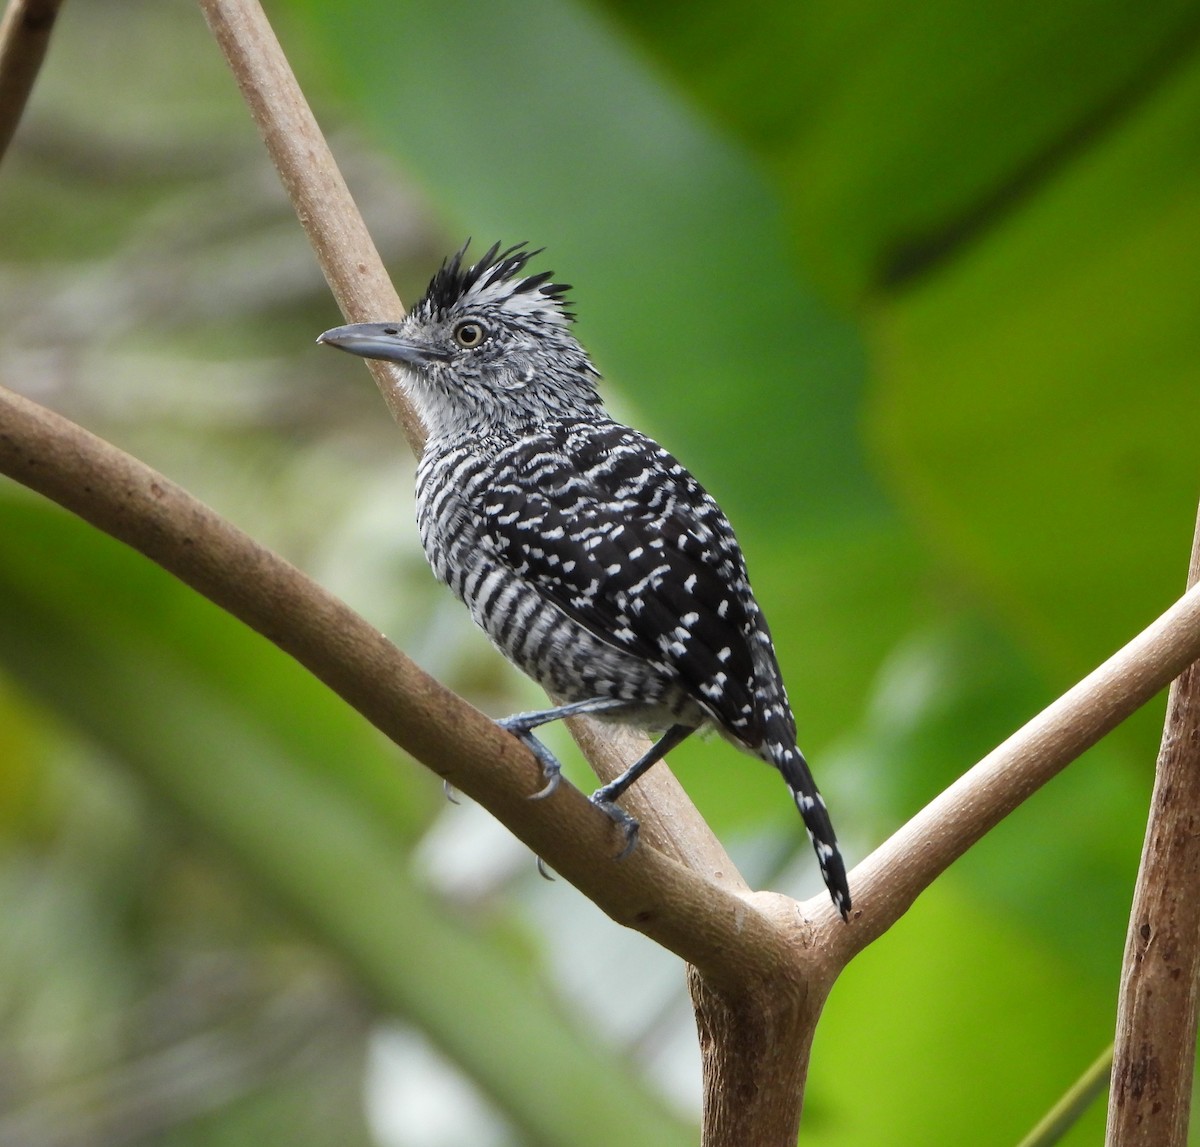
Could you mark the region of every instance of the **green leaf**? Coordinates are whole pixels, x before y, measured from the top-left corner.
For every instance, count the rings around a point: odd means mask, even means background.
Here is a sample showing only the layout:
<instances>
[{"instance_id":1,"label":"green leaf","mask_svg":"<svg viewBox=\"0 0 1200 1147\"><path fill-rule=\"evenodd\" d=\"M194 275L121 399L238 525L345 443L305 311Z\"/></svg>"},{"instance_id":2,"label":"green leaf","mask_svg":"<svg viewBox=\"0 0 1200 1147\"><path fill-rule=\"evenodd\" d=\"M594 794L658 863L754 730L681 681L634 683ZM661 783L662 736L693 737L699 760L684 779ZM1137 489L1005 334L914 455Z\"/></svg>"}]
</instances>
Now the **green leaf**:
<instances>
[{"instance_id":1,"label":"green leaf","mask_svg":"<svg viewBox=\"0 0 1200 1147\"><path fill-rule=\"evenodd\" d=\"M834 990L814 1044L810 1089L824 1100L806 1111L804 1145L871 1144L1015 1143L1068 1086L1111 1034L1111 1003L1081 980L1070 960L1042 946L1036 937L981 909L952 876L933 887L895 928L851 963ZM1080 1144L1096 1142L1103 1132L1103 1104L1094 1106L1077 1126Z\"/></svg>"},{"instance_id":2,"label":"green leaf","mask_svg":"<svg viewBox=\"0 0 1200 1147\"><path fill-rule=\"evenodd\" d=\"M960 245L1026 204L1057 171L1088 150L1189 63L1200 29L1195 7L1186 0L1061 0L1051 5L1025 0L976 5L947 0L905 7L884 3L761 3L732 23L727 5L609 1L605 4L669 65L679 81L772 166L797 242L821 281L844 297L857 297L956 257Z\"/></svg>"},{"instance_id":3,"label":"green leaf","mask_svg":"<svg viewBox=\"0 0 1200 1147\"><path fill-rule=\"evenodd\" d=\"M1196 507L1195 445L1200 437L1200 411L1194 399L1200 340L1189 303L1200 287L1193 250L1199 237L1200 161L1187 141L1200 125L1200 70L1197 66L1001 229L935 278L884 308L881 337L888 356L872 412L873 431L899 490L941 549L1003 607L1060 672L1079 673L1111 652L1182 592Z\"/></svg>"}]
</instances>

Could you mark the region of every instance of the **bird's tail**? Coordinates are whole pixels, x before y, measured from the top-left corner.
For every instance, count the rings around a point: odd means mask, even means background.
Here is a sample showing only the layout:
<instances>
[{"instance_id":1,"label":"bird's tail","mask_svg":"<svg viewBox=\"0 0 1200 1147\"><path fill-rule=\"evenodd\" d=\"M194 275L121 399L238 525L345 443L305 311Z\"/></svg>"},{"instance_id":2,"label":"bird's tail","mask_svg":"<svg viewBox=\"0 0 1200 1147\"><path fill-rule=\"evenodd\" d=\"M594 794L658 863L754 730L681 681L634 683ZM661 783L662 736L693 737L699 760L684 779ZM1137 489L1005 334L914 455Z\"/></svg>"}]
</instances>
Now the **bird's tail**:
<instances>
[{"instance_id":1,"label":"bird's tail","mask_svg":"<svg viewBox=\"0 0 1200 1147\"><path fill-rule=\"evenodd\" d=\"M815 851L822 877L836 908L845 920L849 919L851 899L844 861L841 855L832 823L822 797L818 790L805 758L794 742L788 746L787 742L771 753L769 760L780 772L791 791Z\"/></svg>"}]
</instances>

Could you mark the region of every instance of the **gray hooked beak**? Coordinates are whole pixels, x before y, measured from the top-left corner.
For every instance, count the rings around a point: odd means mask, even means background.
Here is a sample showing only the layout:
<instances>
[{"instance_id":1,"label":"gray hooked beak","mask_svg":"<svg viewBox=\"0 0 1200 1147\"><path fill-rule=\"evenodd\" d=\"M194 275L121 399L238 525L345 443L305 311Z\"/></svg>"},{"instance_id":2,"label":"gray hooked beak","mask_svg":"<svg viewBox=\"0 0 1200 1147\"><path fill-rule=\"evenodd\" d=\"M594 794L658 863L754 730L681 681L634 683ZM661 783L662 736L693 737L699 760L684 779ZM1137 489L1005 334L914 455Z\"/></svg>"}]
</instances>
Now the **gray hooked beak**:
<instances>
[{"instance_id":1,"label":"gray hooked beak","mask_svg":"<svg viewBox=\"0 0 1200 1147\"><path fill-rule=\"evenodd\" d=\"M361 323L333 328L321 334L316 341L365 358L378 359L418 368L431 361L447 357L424 344L399 337L398 325L394 323Z\"/></svg>"}]
</instances>

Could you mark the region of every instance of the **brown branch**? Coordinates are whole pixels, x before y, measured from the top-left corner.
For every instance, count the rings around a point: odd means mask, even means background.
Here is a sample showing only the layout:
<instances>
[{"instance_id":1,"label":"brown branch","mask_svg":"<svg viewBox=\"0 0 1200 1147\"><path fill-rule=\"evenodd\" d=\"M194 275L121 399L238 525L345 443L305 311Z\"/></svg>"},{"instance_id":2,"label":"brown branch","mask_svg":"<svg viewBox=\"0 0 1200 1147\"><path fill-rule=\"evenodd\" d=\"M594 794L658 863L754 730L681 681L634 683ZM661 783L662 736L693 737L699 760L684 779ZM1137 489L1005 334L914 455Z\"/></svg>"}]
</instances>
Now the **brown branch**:
<instances>
[{"instance_id":1,"label":"brown branch","mask_svg":"<svg viewBox=\"0 0 1200 1147\"><path fill-rule=\"evenodd\" d=\"M1109 1147L1184 1147L1187 1141L1197 1033L1197 982L1200 975L1200 766L1200 684L1194 664L1178 677L1171 687L1142 857L1132 905L1120 990L1106 1141ZM1187 584L1195 587L1200 579L1200 523L1198 519Z\"/></svg>"},{"instance_id":2,"label":"brown branch","mask_svg":"<svg viewBox=\"0 0 1200 1147\"><path fill-rule=\"evenodd\" d=\"M0 24L0 159L6 153L22 116L46 52L51 32L62 0L10 0Z\"/></svg>"},{"instance_id":3,"label":"brown branch","mask_svg":"<svg viewBox=\"0 0 1200 1147\"><path fill-rule=\"evenodd\" d=\"M857 866L850 876L856 907L855 928L832 932L830 939L852 956L896 922L918 895L945 869L1023 801L1165 687L1200 656L1200 588L1194 588L1129 643L984 758Z\"/></svg>"},{"instance_id":4,"label":"brown branch","mask_svg":"<svg viewBox=\"0 0 1200 1147\"><path fill-rule=\"evenodd\" d=\"M613 824L564 780L553 797L537 802L526 799L542 785L541 773L527 749L478 711L422 671L372 626L294 567L260 545L162 475L62 417L0 387L0 471L53 500L147 556L289 653L403 748L488 809L545 860L618 922L636 928L699 967L716 984L738 983L746 976L767 976L780 959L781 934L767 912L647 845L619 864L612 859L620 844Z\"/></svg>"}]
</instances>

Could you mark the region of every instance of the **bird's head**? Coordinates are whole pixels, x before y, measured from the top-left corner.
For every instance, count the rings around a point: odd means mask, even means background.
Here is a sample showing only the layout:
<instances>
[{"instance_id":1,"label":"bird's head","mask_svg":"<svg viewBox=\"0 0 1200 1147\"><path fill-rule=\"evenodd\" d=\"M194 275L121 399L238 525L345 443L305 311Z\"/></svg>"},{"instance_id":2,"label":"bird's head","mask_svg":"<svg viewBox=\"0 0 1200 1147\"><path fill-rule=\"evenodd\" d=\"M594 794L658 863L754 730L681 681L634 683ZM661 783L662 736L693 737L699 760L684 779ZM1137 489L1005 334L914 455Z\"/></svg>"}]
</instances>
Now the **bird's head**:
<instances>
[{"instance_id":1,"label":"bird's head","mask_svg":"<svg viewBox=\"0 0 1200 1147\"><path fill-rule=\"evenodd\" d=\"M324 332L317 341L360 356L394 362L405 369L408 390L432 437L454 437L507 428L517 429L552 418L595 411L600 402L595 385L598 374L572 332L565 293L570 287L551 282L552 271L522 276L527 262L536 253L522 244L503 250L496 243L476 263L464 265L466 246L442 264L423 298L398 322L353 324Z\"/></svg>"}]
</instances>

